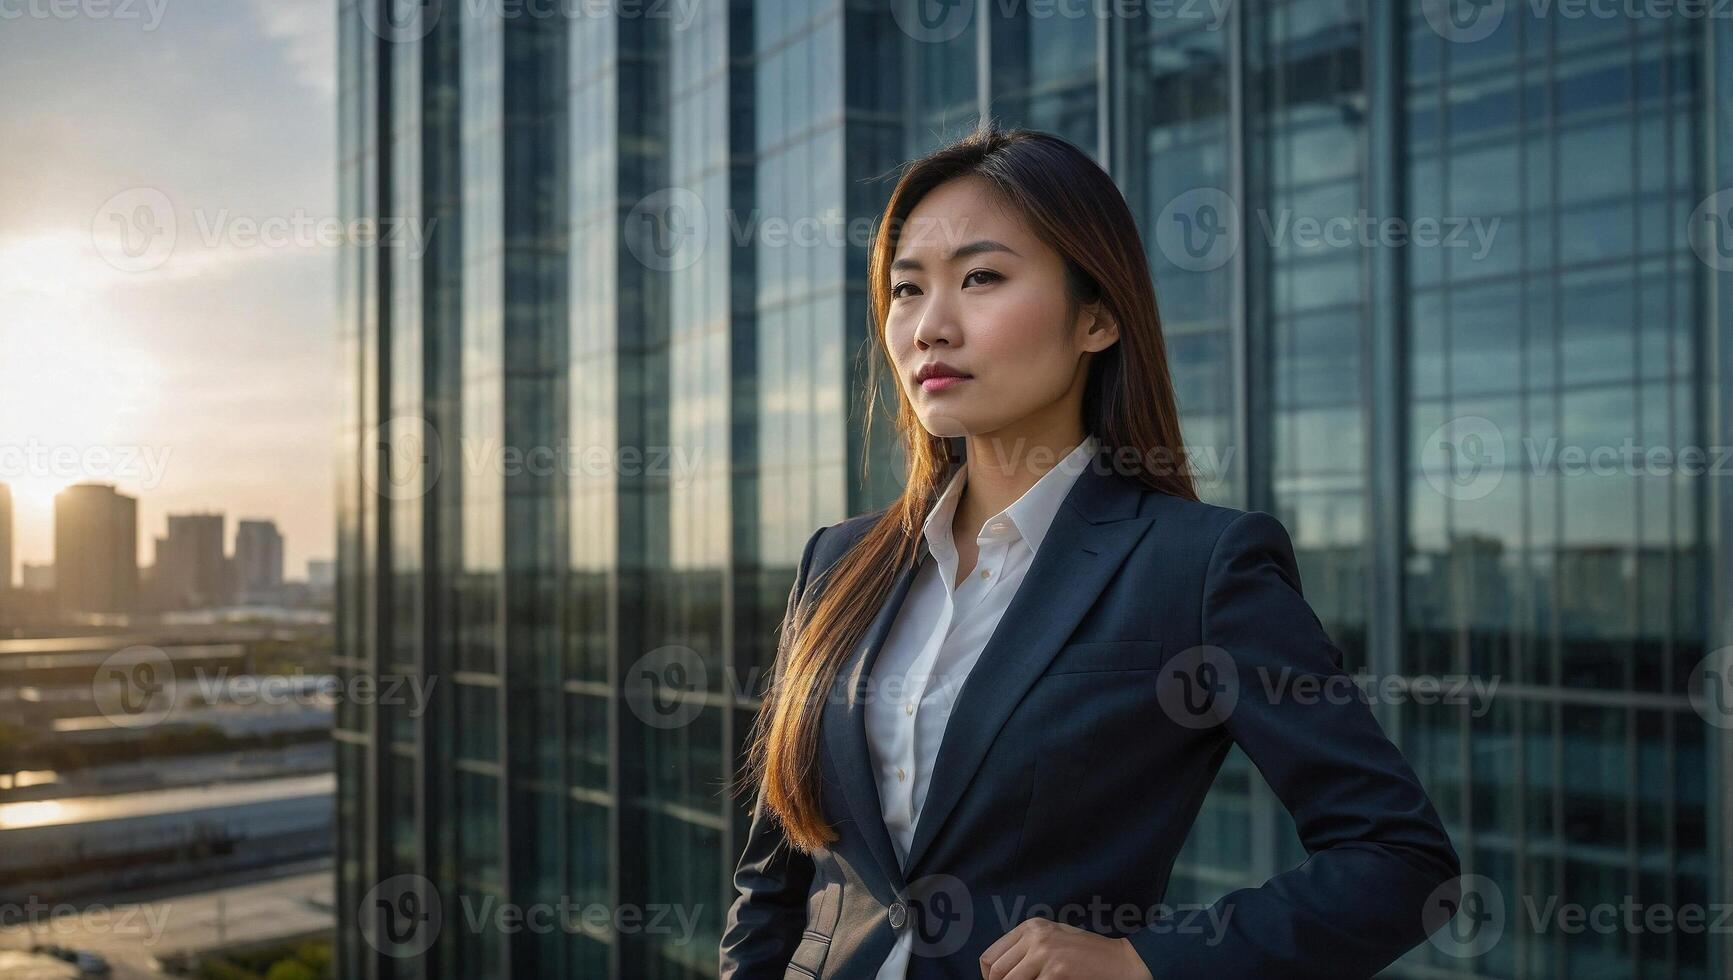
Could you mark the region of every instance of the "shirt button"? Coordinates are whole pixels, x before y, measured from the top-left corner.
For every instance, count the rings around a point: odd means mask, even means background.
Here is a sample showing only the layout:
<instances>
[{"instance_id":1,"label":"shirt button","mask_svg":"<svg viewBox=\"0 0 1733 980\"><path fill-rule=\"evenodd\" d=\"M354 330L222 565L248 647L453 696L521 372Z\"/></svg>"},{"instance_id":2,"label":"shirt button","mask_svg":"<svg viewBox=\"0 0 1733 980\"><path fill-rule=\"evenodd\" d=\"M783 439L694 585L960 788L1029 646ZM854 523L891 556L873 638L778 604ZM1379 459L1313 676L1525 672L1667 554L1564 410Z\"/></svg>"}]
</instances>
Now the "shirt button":
<instances>
[{"instance_id":1,"label":"shirt button","mask_svg":"<svg viewBox=\"0 0 1733 980\"><path fill-rule=\"evenodd\" d=\"M907 715L913 715L915 712L915 707L913 702L908 702L905 709Z\"/></svg>"},{"instance_id":2,"label":"shirt button","mask_svg":"<svg viewBox=\"0 0 1733 980\"><path fill-rule=\"evenodd\" d=\"M904 781L906 776L904 768L898 767L897 774L899 781Z\"/></svg>"},{"instance_id":3,"label":"shirt button","mask_svg":"<svg viewBox=\"0 0 1733 980\"><path fill-rule=\"evenodd\" d=\"M990 571L986 569L982 569L980 573L980 577L984 579L988 578L990 575Z\"/></svg>"}]
</instances>

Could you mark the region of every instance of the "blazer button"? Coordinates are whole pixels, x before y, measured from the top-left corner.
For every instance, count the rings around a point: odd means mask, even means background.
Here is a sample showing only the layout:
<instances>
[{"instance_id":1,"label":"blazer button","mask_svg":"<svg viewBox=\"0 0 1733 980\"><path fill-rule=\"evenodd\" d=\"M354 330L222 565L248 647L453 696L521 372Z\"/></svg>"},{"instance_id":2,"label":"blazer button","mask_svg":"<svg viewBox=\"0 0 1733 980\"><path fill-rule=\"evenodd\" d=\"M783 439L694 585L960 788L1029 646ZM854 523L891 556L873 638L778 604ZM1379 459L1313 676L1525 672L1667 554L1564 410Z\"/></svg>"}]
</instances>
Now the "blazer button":
<instances>
[{"instance_id":1,"label":"blazer button","mask_svg":"<svg viewBox=\"0 0 1733 980\"><path fill-rule=\"evenodd\" d=\"M888 915L890 923L895 929L901 929L905 923L906 919L906 907L899 901L893 903L888 910Z\"/></svg>"}]
</instances>

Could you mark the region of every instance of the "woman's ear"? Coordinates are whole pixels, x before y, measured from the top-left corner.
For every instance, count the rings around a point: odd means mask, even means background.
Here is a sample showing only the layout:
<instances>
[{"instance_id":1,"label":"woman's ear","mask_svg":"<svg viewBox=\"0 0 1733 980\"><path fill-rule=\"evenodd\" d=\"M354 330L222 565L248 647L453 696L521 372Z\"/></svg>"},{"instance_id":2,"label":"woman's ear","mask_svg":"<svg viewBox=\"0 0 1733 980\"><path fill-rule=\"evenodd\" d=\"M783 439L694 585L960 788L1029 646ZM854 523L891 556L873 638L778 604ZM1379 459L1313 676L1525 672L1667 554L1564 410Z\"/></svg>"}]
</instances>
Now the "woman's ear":
<instances>
[{"instance_id":1,"label":"woman's ear","mask_svg":"<svg viewBox=\"0 0 1733 980\"><path fill-rule=\"evenodd\" d=\"M1109 347L1119 339L1118 323L1102 301L1095 301L1084 306L1081 311L1080 325L1084 326L1083 349L1092 352L1098 352Z\"/></svg>"}]
</instances>

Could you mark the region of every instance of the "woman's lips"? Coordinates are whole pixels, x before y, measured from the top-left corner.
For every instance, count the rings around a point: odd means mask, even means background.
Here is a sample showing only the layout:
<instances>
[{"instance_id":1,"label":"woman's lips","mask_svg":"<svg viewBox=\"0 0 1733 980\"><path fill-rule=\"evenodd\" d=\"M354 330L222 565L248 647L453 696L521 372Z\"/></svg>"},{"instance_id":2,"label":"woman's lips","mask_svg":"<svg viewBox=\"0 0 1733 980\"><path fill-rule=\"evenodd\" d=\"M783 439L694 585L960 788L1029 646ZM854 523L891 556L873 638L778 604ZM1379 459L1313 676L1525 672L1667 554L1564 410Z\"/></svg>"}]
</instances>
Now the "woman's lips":
<instances>
[{"instance_id":1,"label":"woman's lips","mask_svg":"<svg viewBox=\"0 0 1733 980\"><path fill-rule=\"evenodd\" d=\"M920 382L923 390L933 392L946 390L971 379L963 376L935 376Z\"/></svg>"}]
</instances>

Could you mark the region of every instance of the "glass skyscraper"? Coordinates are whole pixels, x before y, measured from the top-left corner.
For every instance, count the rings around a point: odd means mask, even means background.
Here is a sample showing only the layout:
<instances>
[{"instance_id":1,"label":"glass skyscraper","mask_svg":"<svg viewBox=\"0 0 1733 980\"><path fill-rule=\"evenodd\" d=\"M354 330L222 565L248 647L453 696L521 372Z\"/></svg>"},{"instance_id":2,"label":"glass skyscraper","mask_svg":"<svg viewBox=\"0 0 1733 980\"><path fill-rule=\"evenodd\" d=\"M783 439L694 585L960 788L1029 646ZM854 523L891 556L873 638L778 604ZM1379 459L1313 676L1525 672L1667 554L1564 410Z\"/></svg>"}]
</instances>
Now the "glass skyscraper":
<instances>
[{"instance_id":1,"label":"glass skyscraper","mask_svg":"<svg viewBox=\"0 0 1733 980\"><path fill-rule=\"evenodd\" d=\"M867 237L901 162L991 117L1065 135L1113 173L1143 225L1187 434L1209 500L1277 514L1293 535L1306 593L1355 674L1408 689L1373 708L1425 780L1502 935L1423 944L1389 971L1402 977L1721 977L1733 968L1727 929L1584 929L1536 918L1553 902L1682 910L1733 900L1733 716L1726 707L1733 600L1733 420L1733 22L1673 4L1437 0L847 1L340 0L341 200L345 219L379 221L381 243L342 256L338 670L381 683L339 708L339 957L343 977L712 977L749 801L733 784L801 547L812 530L887 503L901 486L886 419L864 426ZM1306 859L1289 819L1246 758L1232 754L1174 872L1169 902L1207 902ZM1495 686L1483 700L1424 696L1426 679ZM412 712L390 693L404 677L432 684L428 710ZM1695 447L1707 458L1695 469L1642 452ZM420 252L384 234L405 221L426 230Z\"/></svg>"}]
</instances>

